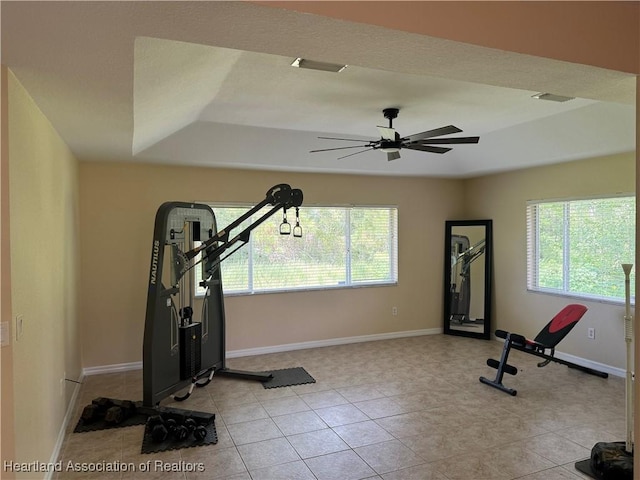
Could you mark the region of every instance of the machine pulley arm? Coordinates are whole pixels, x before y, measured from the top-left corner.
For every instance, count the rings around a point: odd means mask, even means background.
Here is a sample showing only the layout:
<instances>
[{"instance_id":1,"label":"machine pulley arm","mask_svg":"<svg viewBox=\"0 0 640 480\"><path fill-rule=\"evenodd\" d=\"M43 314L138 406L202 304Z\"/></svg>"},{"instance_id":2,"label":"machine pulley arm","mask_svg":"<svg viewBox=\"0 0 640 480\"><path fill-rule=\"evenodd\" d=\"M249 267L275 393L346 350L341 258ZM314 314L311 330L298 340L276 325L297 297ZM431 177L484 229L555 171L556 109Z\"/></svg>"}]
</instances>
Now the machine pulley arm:
<instances>
[{"instance_id":1,"label":"machine pulley arm","mask_svg":"<svg viewBox=\"0 0 640 480\"><path fill-rule=\"evenodd\" d=\"M285 212L288 208L294 207L298 207L302 204L303 198L303 192L299 189L293 189L287 184L279 184L272 187L267 191L265 199L256 205L229 225L212 236L197 247L184 253L185 258L190 260L202 252L204 257L211 263L225 251L231 247L239 241L244 243L248 242L250 236L250 232L256 228L282 208ZM230 239L230 232L267 205L273 205L271 209L258 219L254 221L242 231Z\"/></svg>"},{"instance_id":2,"label":"machine pulley arm","mask_svg":"<svg viewBox=\"0 0 640 480\"><path fill-rule=\"evenodd\" d=\"M480 256L485 252L485 240L483 239L465 251L459 254L456 259L455 264L456 264L462 261L463 262L462 275L466 274L471 264Z\"/></svg>"}]
</instances>

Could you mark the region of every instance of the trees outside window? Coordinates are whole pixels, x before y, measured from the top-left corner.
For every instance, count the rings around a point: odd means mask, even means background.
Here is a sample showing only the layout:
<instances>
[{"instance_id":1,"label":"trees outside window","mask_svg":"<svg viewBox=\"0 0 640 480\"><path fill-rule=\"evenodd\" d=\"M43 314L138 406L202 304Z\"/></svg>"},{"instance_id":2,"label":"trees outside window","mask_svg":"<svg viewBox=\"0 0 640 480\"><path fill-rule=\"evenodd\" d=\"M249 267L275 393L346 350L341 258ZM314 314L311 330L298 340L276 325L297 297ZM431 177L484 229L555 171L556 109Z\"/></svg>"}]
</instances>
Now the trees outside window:
<instances>
[{"instance_id":1,"label":"trees outside window","mask_svg":"<svg viewBox=\"0 0 640 480\"><path fill-rule=\"evenodd\" d=\"M603 300L624 301L624 275L621 267L623 263L635 263L635 196L628 195L613 197L555 201L529 202L527 206L527 261L528 289L536 291L542 291ZM630 281L635 282L635 268Z\"/></svg>"},{"instance_id":2,"label":"trees outside window","mask_svg":"<svg viewBox=\"0 0 640 480\"><path fill-rule=\"evenodd\" d=\"M397 207L330 207L314 206L299 208L300 224L303 234L301 238L278 234L284 217L275 214L252 232L249 243L221 262L223 290L227 294L240 294L307 289L338 288L387 284L396 284L398 279L397 258ZM219 230L230 224L250 208L224 205L212 205ZM295 226L295 210L291 209L287 211L287 222ZM237 234L253 220L248 219L245 224L237 228ZM255 218L260 218L269 207L255 214ZM196 279L200 279L202 272L196 267Z\"/></svg>"}]
</instances>

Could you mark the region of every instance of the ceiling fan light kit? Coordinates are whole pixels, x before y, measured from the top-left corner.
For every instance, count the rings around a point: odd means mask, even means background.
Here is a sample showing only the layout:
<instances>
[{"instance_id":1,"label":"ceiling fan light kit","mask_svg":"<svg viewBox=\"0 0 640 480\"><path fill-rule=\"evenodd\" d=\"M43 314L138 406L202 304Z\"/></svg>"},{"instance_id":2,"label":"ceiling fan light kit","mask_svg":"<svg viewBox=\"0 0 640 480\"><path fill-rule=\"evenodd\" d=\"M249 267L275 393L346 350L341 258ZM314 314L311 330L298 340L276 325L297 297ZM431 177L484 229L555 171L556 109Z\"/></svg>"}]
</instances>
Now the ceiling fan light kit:
<instances>
[{"instance_id":1,"label":"ceiling fan light kit","mask_svg":"<svg viewBox=\"0 0 640 480\"><path fill-rule=\"evenodd\" d=\"M357 142L361 145L313 150L309 153L358 148L365 149L337 158L341 159L373 150L380 150L386 153L388 161L399 159L400 155L399 151L404 148L411 150L442 154L450 151L453 147L441 147L435 145L442 144L473 144L478 143L479 137L432 138L462 132L460 128L450 125L403 137L393 128L393 120L398 117L399 108L387 108L383 110L383 116L389 120L388 127L381 126L377 127L381 136L380 140L371 140L362 145L363 140L345 138L325 137L317 137L323 139Z\"/></svg>"}]
</instances>

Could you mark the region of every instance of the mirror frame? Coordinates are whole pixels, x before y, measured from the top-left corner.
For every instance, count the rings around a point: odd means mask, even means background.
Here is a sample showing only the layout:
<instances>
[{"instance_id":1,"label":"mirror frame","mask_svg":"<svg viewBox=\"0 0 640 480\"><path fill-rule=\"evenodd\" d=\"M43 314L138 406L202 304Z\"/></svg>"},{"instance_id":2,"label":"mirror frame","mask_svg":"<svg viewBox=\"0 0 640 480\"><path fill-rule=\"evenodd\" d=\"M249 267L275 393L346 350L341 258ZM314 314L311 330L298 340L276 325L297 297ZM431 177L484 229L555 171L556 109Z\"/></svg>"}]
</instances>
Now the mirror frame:
<instances>
[{"instance_id":1,"label":"mirror frame","mask_svg":"<svg viewBox=\"0 0 640 480\"><path fill-rule=\"evenodd\" d=\"M492 248L492 220L486 219L481 220L450 220L445 222L445 245L444 268L444 316L443 320L444 330L444 334L477 338L489 340L491 336L492 290L492 273L493 269ZM485 226L485 262L484 295L484 327L483 332L473 332L462 330L452 329L450 325L450 310L451 264L451 241L452 231L454 227L467 227L470 226Z\"/></svg>"}]
</instances>

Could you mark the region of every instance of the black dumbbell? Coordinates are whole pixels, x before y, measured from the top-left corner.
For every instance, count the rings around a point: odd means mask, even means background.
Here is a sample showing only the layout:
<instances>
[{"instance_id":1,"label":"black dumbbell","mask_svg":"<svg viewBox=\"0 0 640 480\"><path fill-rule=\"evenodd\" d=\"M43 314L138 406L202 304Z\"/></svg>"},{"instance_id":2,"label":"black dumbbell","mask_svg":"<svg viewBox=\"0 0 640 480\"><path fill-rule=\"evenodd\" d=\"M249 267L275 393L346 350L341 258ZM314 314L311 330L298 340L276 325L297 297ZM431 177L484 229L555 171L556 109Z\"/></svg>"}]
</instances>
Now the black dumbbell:
<instances>
[{"instance_id":1,"label":"black dumbbell","mask_svg":"<svg viewBox=\"0 0 640 480\"><path fill-rule=\"evenodd\" d=\"M92 404L97 405L101 410L105 411L109 408L114 405L113 401L111 399L104 397L100 397L94 400L93 399Z\"/></svg>"},{"instance_id":2,"label":"black dumbbell","mask_svg":"<svg viewBox=\"0 0 640 480\"><path fill-rule=\"evenodd\" d=\"M165 419L164 423L169 433L173 433L173 432L178 425L175 419L171 418L167 418L169 419Z\"/></svg>"},{"instance_id":3,"label":"black dumbbell","mask_svg":"<svg viewBox=\"0 0 640 480\"><path fill-rule=\"evenodd\" d=\"M160 443L167 439L168 433L167 428L163 424L159 423L154 425L151 430L151 435L152 441L156 443Z\"/></svg>"},{"instance_id":4,"label":"black dumbbell","mask_svg":"<svg viewBox=\"0 0 640 480\"><path fill-rule=\"evenodd\" d=\"M98 405L90 404L85 407L81 415L82 420L86 423L91 423L97 419L99 415L99 409Z\"/></svg>"},{"instance_id":5,"label":"black dumbbell","mask_svg":"<svg viewBox=\"0 0 640 480\"><path fill-rule=\"evenodd\" d=\"M107 423L118 424L122 423L125 418L124 412L122 408L118 406L113 406L108 408L105 414L105 418L104 418Z\"/></svg>"},{"instance_id":6,"label":"black dumbbell","mask_svg":"<svg viewBox=\"0 0 640 480\"><path fill-rule=\"evenodd\" d=\"M150 429L157 425L164 425L164 420L161 415L153 415L148 417L147 422L146 422Z\"/></svg>"},{"instance_id":7,"label":"black dumbbell","mask_svg":"<svg viewBox=\"0 0 640 480\"><path fill-rule=\"evenodd\" d=\"M131 401L127 400L125 400L121 402L120 407L122 408L125 418L128 418L134 415L135 415L137 409L135 403Z\"/></svg>"},{"instance_id":8,"label":"black dumbbell","mask_svg":"<svg viewBox=\"0 0 640 480\"><path fill-rule=\"evenodd\" d=\"M193 433L194 438L199 441L201 441L205 439L207 435L207 430L205 426L200 425L196 427Z\"/></svg>"},{"instance_id":9,"label":"black dumbbell","mask_svg":"<svg viewBox=\"0 0 640 480\"><path fill-rule=\"evenodd\" d=\"M197 426L197 422L192 418L188 418L184 421L183 425L187 428L188 433L190 434L194 431Z\"/></svg>"},{"instance_id":10,"label":"black dumbbell","mask_svg":"<svg viewBox=\"0 0 640 480\"><path fill-rule=\"evenodd\" d=\"M186 427L182 425L177 425L173 430L172 434L175 440L178 441L182 441L186 439L189 433Z\"/></svg>"}]
</instances>

